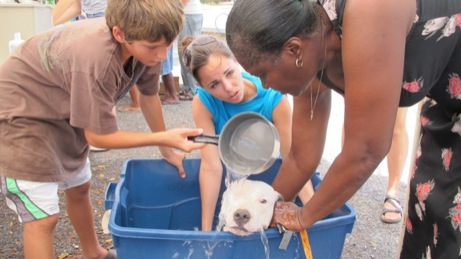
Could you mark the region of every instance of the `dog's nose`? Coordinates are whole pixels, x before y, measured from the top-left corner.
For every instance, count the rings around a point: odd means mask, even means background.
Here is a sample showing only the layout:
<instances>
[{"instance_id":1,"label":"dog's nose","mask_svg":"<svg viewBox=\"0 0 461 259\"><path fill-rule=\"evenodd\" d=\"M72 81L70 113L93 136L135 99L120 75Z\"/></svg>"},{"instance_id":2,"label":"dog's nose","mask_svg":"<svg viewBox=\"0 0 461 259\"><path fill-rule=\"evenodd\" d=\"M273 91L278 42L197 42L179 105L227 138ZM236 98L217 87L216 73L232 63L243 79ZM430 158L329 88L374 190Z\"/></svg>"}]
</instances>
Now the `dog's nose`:
<instances>
[{"instance_id":1,"label":"dog's nose","mask_svg":"<svg viewBox=\"0 0 461 259\"><path fill-rule=\"evenodd\" d=\"M240 209L236 210L233 216L235 222L240 225L247 223L250 219L251 217L249 211L245 209Z\"/></svg>"}]
</instances>

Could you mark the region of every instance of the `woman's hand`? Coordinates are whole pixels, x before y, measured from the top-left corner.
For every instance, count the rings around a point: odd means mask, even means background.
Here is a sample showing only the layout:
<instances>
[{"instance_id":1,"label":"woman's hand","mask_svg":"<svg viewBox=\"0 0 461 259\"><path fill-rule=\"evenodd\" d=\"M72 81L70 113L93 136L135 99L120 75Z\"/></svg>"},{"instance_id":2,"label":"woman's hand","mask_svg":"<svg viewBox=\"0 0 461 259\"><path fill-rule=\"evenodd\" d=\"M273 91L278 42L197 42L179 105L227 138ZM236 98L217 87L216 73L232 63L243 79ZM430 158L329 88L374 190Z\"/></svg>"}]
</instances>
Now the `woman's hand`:
<instances>
[{"instance_id":1,"label":"woman's hand","mask_svg":"<svg viewBox=\"0 0 461 259\"><path fill-rule=\"evenodd\" d=\"M302 208L297 206L294 202L276 202L274 209L273 217L272 219L271 226L275 226L275 225L279 224L283 226L288 230L295 231L301 231L305 229L301 223L301 212Z\"/></svg>"}]
</instances>

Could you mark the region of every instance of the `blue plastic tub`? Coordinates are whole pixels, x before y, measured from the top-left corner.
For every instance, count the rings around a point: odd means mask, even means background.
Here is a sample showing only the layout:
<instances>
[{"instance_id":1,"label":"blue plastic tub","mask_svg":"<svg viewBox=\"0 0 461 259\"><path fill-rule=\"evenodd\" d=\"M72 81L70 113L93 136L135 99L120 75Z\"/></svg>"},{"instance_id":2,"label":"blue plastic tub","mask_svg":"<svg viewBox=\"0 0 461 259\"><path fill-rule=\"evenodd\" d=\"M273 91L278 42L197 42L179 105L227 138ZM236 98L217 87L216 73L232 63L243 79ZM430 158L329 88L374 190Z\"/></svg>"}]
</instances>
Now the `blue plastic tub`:
<instances>
[{"instance_id":1,"label":"blue plastic tub","mask_svg":"<svg viewBox=\"0 0 461 259\"><path fill-rule=\"evenodd\" d=\"M120 182L108 184L105 201L106 209L112 209L109 223L109 227L118 256L122 259L143 258L250 258L305 258L301 241L298 233L294 234L286 250L279 250L282 235L275 229L268 229L263 234L257 233L244 238L225 232L206 232L198 231L200 224L200 210L201 206L198 179L200 159L187 159L183 161L187 174L186 179L181 179L175 168L161 159L137 159L125 161ZM308 233L314 259L333 258L340 258L347 233L351 233L355 220L355 210L347 203L329 216L310 227ZM251 176L250 179L261 180L271 184L281 163L279 159L270 169L261 174ZM311 180L317 187L322 181L316 173ZM216 220L220 209L218 201L216 213ZM221 194L226 189L222 183Z\"/></svg>"}]
</instances>

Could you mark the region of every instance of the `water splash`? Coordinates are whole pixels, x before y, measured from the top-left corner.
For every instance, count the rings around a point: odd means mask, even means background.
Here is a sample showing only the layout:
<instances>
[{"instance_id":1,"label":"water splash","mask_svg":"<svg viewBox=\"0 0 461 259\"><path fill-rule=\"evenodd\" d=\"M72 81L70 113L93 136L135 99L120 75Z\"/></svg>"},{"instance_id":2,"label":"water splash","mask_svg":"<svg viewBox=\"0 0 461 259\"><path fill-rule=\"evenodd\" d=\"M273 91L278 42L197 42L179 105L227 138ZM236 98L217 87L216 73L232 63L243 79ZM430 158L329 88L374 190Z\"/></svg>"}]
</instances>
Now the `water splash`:
<instances>
[{"instance_id":1,"label":"water splash","mask_svg":"<svg viewBox=\"0 0 461 259\"><path fill-rule=\"evenodd\" d=\"M226 173L227 171L225 178L225 187L227 188L233 182L243 178L248 178L248 176L247 175L243 175L235 172L227 168L226 169Z\"/></svg>"},{"instance_id":2,"label":"water splash","mask_svg":"<svg viewBox=\"0 0 461 259\"><path fill-rule=\"evenodd\" d=\"M261 228L260 233L261 240L264 247L265 255L266 255L266 259L270 259L270 255L269 244L268 239L263 228Z\"/></svg>"},{"instance_id":3,"label":"water splash","mask_svg":"<svg viewBox=\"0 0 461 259\"><path fill-rule=\"evenodd\" d=\"M205 255L207 259L211 259L212 258L214 249L218 246L218 244L222 243L222 241L207 241L203 246L203 250L204 248Z\"/></svg>"}]
</instances>

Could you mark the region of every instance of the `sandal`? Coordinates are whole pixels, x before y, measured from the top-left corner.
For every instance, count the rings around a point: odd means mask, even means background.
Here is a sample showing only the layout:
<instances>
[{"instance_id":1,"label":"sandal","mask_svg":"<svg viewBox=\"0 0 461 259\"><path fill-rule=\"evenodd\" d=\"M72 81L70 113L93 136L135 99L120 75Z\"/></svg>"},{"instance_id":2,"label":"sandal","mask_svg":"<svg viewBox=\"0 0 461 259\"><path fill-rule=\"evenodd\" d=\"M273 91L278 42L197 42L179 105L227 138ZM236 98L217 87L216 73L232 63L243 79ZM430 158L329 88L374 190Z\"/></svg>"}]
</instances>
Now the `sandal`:
<instances>
[{"instance_id":1,"label":"sandal","mask_svg":"<svg viewBox=\"0 0 461 259\"><path fill-rule=\"evenodd\" d=\"M190 92L186 91L180 91L179 94L179 99L182 101L189 101L193 100L194 95Z\"/></svg>"},{"instance_id":2,"label":"sandal","mask_svg":"<svg viewBox=\"0 0 461 259\"><path fill-rule=\"evenodd\" d=\"M172 100L164 100L160 103L162 103L162 105L173 105L180 104L180 103L179 99L178 101Z\"/></svg>"},{"instance_id":3,"label":"sandal","mask_svg":"<svg viewBox=\"0 0 461 259\"><path fill-rule=\"evenodd\" d=\"M387 203L393 206L394 208L395 209L391 209L383 207L382 211L381 218L380 218L383 223L390 224L394 224L400 222L402 217L402 210L403 210L400 204L400 200L396 197L388 195L386 195L385 198L384 203ZM399 213L400 215L400 217L394 220L388 219L385 218L386 213L391 213L389 212L395 213Z\"/></svg>"},{"instance_id":4,"label":"sandal","mask_svg":"<svg viewBox=\"0 0 461 259\"><path fill-rule=\"evenodd\" d=\"M105 259L117 259L117 254L115 249L109 249L107 250L108 252L104 258ZM78 257L81 259L83 259L83 256Z\"/></svg>"},{"instance_id":5,"label":"sandal","mask_svg":"<svg viewBox=\"0 0 461 259\"><path fill-rule=\"evenodd\" d=\"M104 258L105 259L117 259L117 255L115 249L110 249L109 248L108 253Z\"/></svg>"}]
</instances>

